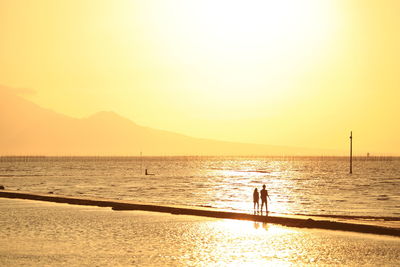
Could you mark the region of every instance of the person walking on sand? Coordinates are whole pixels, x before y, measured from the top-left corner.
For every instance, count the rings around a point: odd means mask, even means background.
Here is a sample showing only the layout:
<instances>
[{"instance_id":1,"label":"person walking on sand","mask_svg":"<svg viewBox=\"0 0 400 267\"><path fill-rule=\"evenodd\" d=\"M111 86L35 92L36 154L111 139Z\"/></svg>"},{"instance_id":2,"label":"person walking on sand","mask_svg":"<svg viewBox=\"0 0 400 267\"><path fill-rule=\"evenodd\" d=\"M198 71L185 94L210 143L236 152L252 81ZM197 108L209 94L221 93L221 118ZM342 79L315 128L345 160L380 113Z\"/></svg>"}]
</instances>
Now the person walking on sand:
<instances>
[{"instance_id":1,"label":"person walking on sand","mask_svg":"<svg viewBox=\"0 0 400 267\"><path fill-rule=\"evenodd\" d=\"M259 210L259 193L257 189L258 188L255 188L253 194L254 211L255 214L257 210L258 212ZM257 209L256 211L256 207L257 205Z\"/></svg>"},{"instance_id":2,"label":"person walking on sand","mask_svg":"<svg viewBox=\"0 0 400 267\"><path fill-rule=\"evenodd\" d=\"M268 215L268 208L267 197L270 198L268 194L268 191L266 189L266 185L263 185L263 189L260 191L261 195L261 211L262 213L263 206L265 203L266 211L266 215Z\"/></svg>"}]
</instances>

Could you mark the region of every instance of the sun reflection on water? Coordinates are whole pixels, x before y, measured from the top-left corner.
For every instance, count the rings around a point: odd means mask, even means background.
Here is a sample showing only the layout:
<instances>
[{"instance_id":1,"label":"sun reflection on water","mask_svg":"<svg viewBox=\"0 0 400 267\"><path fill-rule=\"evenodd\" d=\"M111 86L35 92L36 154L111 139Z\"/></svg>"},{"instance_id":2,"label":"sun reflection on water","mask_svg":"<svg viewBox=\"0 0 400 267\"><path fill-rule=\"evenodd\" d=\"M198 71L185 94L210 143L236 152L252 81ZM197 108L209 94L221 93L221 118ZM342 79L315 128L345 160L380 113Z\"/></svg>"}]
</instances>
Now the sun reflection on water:
<instances>
[{"instance_id":1,"label":"sun reflection on water","mask_svg":"<svg viewBox=\"0 0 400 267\"><path fill-rule=\"evenodd\" d=\"M196 245L197 253L203 254L206 251L212 251L213 257L219 261L224 263L224 266L287 266L291 259L300 252L292 248L291 244L297 243L298 231L280 226L264 223L256 222L231 220L227 219L225 220L217 220L208 222L204 230L207 230L207 239L202 239Z\"/></svg>"},{"instance_id":2,"label":"sun reflection on water","mask_svg":"<svg viewBox=\"0 0 400 267\"><path fill-rule=\"evenodd\" d=\"M39 267L45 263L50 266L64 265L81 266L209 266L328 266L397 266L400 261L400 242L395 238L372 237L368 235L345 233L338 233L333 231L292 228L277 225L238 220L207 218L195 216L177 215L153 212L135 211L116 212L105 208L57 204L48 205L41 202L25 202L25 200L1 200L0 205L0 236L6 237L6 242L0 242L0 250L7 254L7 258L16 262L26 264L2 264L6 266L26 265Z\"/></svg>"},{"instance_id":3,"label":"sun reflection on water","mask_svg":"<svg viewBox=\"0 0 400 267\"><path fill-rule=\"evenodd\" d=\"M273 214L282 214L293 213L291 207L294 201L291 198L291 191L295 186L295 182L288 179L280 179L289 175L286 169L282 169L282 162L271 162L266 166L253 165L245 160L238 166L242 166L238 169L229 169L217 170L213 170L211 176L221 177L215 184L214 192L216 192L216 196L219 201L214 201L213 204L222 209L227 210L237 210L243 212L254 213L253 198L253 192L256 187L260 191L265 183L270 196L268 203L268 210Z\"/></svg>"},{"instance_id":4,"label":"sun reflection on water","mask_svg":"<svg viewBox=\"0 0 400 267\"><path fill-rule=\"evenodd\" d=\"M257 222L248 221L232 220L226 219L228 220L220 220L215 222L214 226L233 235L241 236L246 235L258 234L267 232L268 235L271 236L279 235L297 232L297 231L292 229L279 226L272 224Z\"/></svg>"}]
</instances>

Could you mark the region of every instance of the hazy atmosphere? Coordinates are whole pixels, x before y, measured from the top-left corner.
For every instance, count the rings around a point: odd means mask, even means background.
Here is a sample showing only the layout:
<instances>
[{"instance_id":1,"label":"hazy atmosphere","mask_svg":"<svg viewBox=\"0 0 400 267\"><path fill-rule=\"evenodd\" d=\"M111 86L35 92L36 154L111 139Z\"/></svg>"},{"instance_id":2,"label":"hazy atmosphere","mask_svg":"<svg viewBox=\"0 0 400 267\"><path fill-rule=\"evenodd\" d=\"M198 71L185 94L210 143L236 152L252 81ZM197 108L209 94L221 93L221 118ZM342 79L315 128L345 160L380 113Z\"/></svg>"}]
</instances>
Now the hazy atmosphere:
<instances>
[{"instance_id":1,"label":"hazy atmosphere","mask_svg":"<svg viewBox=\"0 0 400 267\"><path fill-rule=\"evenodd\" d=\"M0 241L0 266L400 266L400 15L400 0L0 0Z\"/></svg>"},{"instance_id":2,"label":"hazy atmosphere","mask_svg":"<svg viewBox=\"0 0 400 267\"><path fill-rule=\"evenodd\" d=\"M400 90L400 16L400 2L395 0L371 1L332 1L310 0L300 1L130 1L72 0L66 1L20 0L12 1L0 0L0 82L2 90L30 101L41 107L69 117L84 120L101 111L111 111L141 126L167 131L197 138L235 142L316 149L323 149L309 154L347 155L349 131L354 132L354 154L400 155L400 128L398 124ZM79 154L139 154L138 150L151 151L147 147L129 151L106 150L93 151L85 148L67 152ZM1 121L11 121L14 126L22 125L25 119L9 109L7 114L3 108ZM154 152L161 154L203 154L194 150L171 153L167 150ZM12 135L9 124L0 126L1 137ZM31 150L4 150L2 145L1 154L24 154ZM9 99L3 96L0 101L3 107ZM37 151L54 155L55 151ZM46 139L51 142L54 136L50 134ZM277 154L289 152L278 150ZM272 154L267 148L265 154Z\"/></svg>"}]
</instances>

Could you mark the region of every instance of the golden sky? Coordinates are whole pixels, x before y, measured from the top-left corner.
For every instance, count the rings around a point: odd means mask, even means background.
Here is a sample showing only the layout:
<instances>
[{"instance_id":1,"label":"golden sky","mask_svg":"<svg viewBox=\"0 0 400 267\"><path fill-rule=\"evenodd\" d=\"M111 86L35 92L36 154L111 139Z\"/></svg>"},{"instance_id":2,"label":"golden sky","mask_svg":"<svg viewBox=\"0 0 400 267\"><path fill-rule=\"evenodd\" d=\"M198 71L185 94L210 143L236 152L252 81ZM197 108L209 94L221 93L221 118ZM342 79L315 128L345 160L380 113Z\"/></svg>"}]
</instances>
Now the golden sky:
<instances>
[{"instance_id":1,"label":"golden sky","mask_svg":"<svg viewBox=\"0 0 400 267\"><path fill-rule=\"evenodd\" d=\"M349 131L354 131L356 150L382 154L400 154L399 98L400 92L400 1L394 0L301 0L258 1L212 0L145 0L56 0L0 0L0 84L12 87L30 89L35 92L23 96L42 106L73 117L85 117L102 110L112 110L142 125L181 133L192 136L222 140L293 146L347 149Z\"/></svg>"}]
</instances>

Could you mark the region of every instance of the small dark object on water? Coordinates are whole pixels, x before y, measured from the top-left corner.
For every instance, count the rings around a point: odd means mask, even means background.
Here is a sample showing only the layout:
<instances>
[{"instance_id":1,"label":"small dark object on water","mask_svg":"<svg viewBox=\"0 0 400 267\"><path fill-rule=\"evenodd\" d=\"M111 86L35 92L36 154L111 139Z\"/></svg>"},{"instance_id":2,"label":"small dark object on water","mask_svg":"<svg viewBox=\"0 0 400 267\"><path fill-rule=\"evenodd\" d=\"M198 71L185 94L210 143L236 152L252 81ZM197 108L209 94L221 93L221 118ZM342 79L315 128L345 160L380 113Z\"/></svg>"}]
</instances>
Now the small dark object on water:
<instances>
[{"instance_id":1,"label":"small dark object on water","mask_svg":"<svg viewBox=\"0 0 400 267\"><path fill-rule=\"evenodd\" d=\"M152 173L148 173L147 169L145 169L145 175L155 175Z\"/></svg>"},{"instance_id":2,"label":"small dark object on water","mask_svg":"<svg viewBox=\"0 0 400 267\"><path fill-rule=\"evenodd\" d=\"M54 192L53 191L49 191L48 194L53 194Z\"/></svg>"},{"instance_id":3,"label":"small dark object on water","mask_svg":"<svg viewBox=\"0 0 400 267\"><path fill-rule=\"evenodd\" d=\"M0 185L0 190L5 190L5 187L2 185Z\"/></svg>"}]
</instances>

